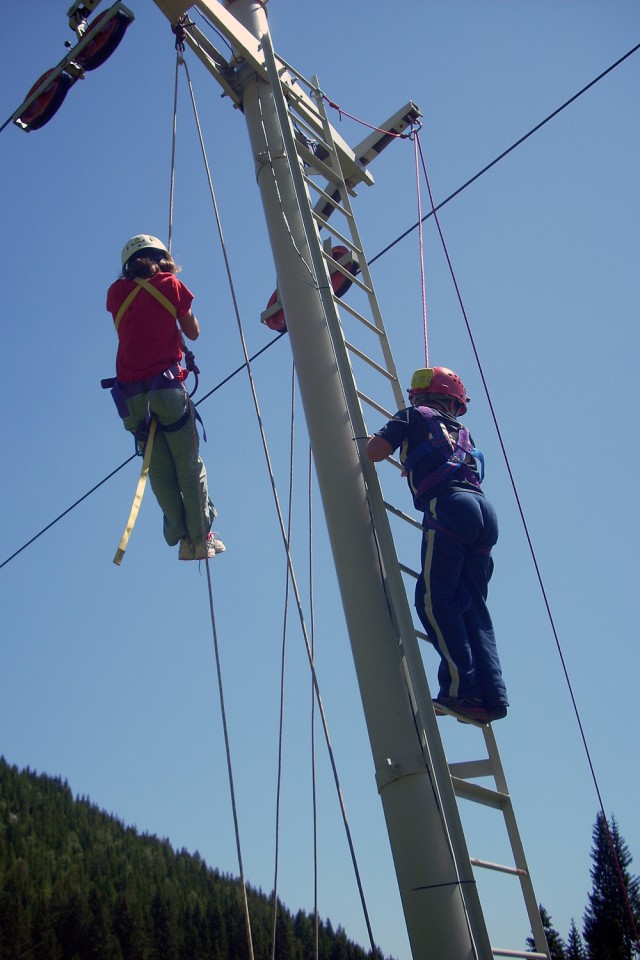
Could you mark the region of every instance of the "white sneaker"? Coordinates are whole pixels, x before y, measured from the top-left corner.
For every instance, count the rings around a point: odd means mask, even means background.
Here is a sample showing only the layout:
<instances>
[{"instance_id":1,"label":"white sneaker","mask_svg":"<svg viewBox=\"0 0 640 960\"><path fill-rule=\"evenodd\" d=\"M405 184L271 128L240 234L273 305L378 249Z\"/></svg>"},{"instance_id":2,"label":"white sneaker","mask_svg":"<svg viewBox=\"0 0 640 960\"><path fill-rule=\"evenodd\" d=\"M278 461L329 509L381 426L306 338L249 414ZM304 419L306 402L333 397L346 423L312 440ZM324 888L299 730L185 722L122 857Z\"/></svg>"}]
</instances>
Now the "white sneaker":
<instances>
[{"instance_id":1,"label":"white sneaker","mask_svg":"<svg viewBox=\"0 0 640 960\"><path fill-rule=\"evenodd\" d=\"M226 551L226 547L220 539L218 534L214 532L210 532L207 537L204 543L200 543L192 544L194 555L193 559L197 560L208 559L215 557L215 555Z\"/></svg>"}]
</instances>

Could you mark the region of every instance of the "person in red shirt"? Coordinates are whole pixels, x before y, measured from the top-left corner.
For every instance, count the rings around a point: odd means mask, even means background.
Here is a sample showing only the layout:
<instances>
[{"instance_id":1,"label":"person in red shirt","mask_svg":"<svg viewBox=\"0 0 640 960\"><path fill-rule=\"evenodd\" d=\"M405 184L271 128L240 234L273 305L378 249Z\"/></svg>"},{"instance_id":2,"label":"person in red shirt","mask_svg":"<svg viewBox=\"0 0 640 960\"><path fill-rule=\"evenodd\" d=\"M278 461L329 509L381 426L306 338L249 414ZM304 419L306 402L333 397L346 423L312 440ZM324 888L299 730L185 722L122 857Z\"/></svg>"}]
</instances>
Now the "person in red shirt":
<instances>
[{"instance_id":1,"label":"person in red shirt","mask_svg":"<svg viewBox=\"0 0 640 960\"><path fill-rule=\"evenodd\" d=\"M179 560L208 559L225 550L225 546L211 528L217 513L208 493L206 469L200 457L195 408L188 396L184 383L189 372L180 364L184 356L182 336L194 341L199 335L199 324L192 310L193 294L175 275L179 270L163 243L152 235L136 235L126 242L122 252L122 274L108 289L106 309L112 314L118 337L116 380L112 393L125 427L137 437L138 448L143 447L150 419L157 420L149 471L151 485L163 513L163 534L170 547L179 544Z\"/></svg>"}]
</instances>

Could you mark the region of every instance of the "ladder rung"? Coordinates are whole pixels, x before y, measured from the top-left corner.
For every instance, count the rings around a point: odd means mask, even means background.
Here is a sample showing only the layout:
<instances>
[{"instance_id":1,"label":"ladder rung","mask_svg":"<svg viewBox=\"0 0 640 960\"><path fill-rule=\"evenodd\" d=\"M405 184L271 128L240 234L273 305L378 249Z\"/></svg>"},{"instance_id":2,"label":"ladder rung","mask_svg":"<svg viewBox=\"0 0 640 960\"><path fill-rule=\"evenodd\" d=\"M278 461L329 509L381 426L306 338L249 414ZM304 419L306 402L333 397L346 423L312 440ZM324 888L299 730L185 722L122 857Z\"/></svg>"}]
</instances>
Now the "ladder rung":
<instances>
[{"instance_id":1,"label":"ladder rung","mask_svg":"<svg viewBox=\"0 0 640 960\"><path fill-rule=\"evenodd\" d=\"M349 341L345 340L344 342L347 349L356 355L380 374L390 381L394 381L396 379L394 374L387 370L371 358Z\"/></svg>"},{"instance_id":2,"label":"ladder rung","mask_svg":"<svg viewBox=\"0 0 640 960\"><path fill-rule=\"evenodd\" d=\"M342 186L344 182L340 174L338 174L327 164L316 156L311 150L298 140L296 140L296 147L298 152L305 163L324 178L340 187ZM312 183L308 173L304 173L304 177L307 182Z\"/></svg>"},{"instance_id":3,"label":"ladder rung","mask_svg":"<svg viewBox=\"0 0 640 960\"><path fill-rule=\"evenodd\" d=\"M509 805L510 799L508 795L453 777L452 782L456 795L464 798L493 808L502 810Z\"/></svg>"},{"instance_id":4,"label":"ladder rung","mask_svg":"<svg viewBox=\"0 0 640 960\"><path fill-rule=\"evenodd\" d=\"M374 409L389 419L392 417L392 414L390 413L383 407L367 395L362 392L358 390L357 393L359 399L366 403Z\"/></svg>"},{"instance_id":5,"label":"ladder rung","mask_svg":"<svg viewBox=\"0 0 640 960\"><path fill-rule=\"evenodd\" d=\"M330 225L321 217L317 214L313 213L315 219L320 221L321 223L334 238L340 241L356 255L356 259L362 260L364 257L363 251L358 246L354 244L353 239L348 238L334 227Z\"/></svg>"},{"instance_id":6,"label":"ladder rung","mask_svg":"<svg viewBox=\"0 0 640 960\"><path fill-rule=\"evenodd\" d=\"M385 508L399 518L422 530L422 523L409 515L405 513L398 508L386 501L384 501Z\"/></svg>"},{"instance_id":7,"label":"ladder rung","mask_svg":"<svg viewBox=\"0 0 640 960\"><path fill-rule=\"evenodd\" d=\"M494 775L493 767L489 759L483 759L472 761L454 762L449 764L449 768L451 775L466 780Z\"/></svg>"},{"instance_id":8,"label":"ladder rung","mask_svg":"<svg viewBox=\"0 0 640 960\"><path fill-rule=\"evenodd\" d=\"M477 858L471 858L470 861L473 866L519 877L523 877L528 876L528 872L522 868L512 867L482 860Z\"/></svg>"},{"instance_id":9,"label":"ladder rung","mask_svg":"<svg viewBox=\"0 0 640 960\"><path fill-rule=\"evenodd\" d=\"M346 275L348 275L352 282L357 285L360 289L368 295L370 295L373 293L372 289L356 276L346 271Z\"/></svg>"},{"instance_id":10,"label":"ladder rung","mask_svg":"<svg viewBox=\"0 0 640 960\"><path fill-rule=\"evenodd\" d=\"M312 179L307 176L305 179L308 185L318 193L320 197L325 199L325 203L321 205L321 200L318 201L312 211L313 216L319 219L322 224L326 225L328 218L333 210L337 210L347 218L353 218L353 216L342 203L342 199L341 192L336 189L331 195L323 189Z\"/></svg>"},{"instance_id":11,"label":"ladder rung","mask_svg":"<svg viewBox=\"0 0 640 960\"><path fill-rule=\"evenodd\" d=\"M522 960L549 960L548 955L544 953L525 951L512 950L504 948L492 948L493 957L503 957L522 958Z\"/></svg>"},{"instance_id":12,"label":"ladder rung","mask_svg":"<svg viewBox=\"0 0 640 960\"><path fill-rule=\"evenodd\" d=\"M378 327L352 307L344 300L334 295L334 300L339 304L341 309L343 309L373 332L377 334L382 340L387 336L384 330Z\"/></svg>"},{"instance_id":13,"label":"ladder rung","mask_svg":"<svg viewBox=\"0 0 640 960\"><path fill-rule=\"evenodd\" d=\"M297 134L301 129L306 132L308 142L321 148L324 155L319 158L323 160L330 154L331 148L322 138L316 129L301 116L297 115L295 118L295 128ZM304 132L301 137L295 136L296 141L304 143Z\"/></svg>"}]
</instances>

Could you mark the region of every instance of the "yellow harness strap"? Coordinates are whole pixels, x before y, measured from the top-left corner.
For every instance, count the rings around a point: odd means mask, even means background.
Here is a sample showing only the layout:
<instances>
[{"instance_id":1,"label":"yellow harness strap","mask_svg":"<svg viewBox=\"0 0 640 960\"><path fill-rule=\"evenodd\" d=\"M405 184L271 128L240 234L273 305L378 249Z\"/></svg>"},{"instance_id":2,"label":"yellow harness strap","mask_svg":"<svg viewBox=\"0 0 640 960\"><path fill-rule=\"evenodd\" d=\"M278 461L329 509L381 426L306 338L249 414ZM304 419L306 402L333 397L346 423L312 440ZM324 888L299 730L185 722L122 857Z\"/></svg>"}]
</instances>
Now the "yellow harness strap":
<instances>
[{"instance_id":1,"label":"yellow harness strap","mask_svg":"<svg viewBox=\"0 0 640 960\"><path fill-rule=\"evenodd\" d=\"M119 309L114 321L116 332L118 331L122 318L125 313L133 301L141 290L141 286L136 286L125 299Z\"/></svg>"},{"instance_id":2,"label":"yellow harness strap","mask_svg":"<svg viewBox=\"0 0 640 960\"><path fill-rule=\"evenodd\" d=\"M157 422L153 419L150 426L149 435L146 444L142 467L135 494L130 514L123 534L120 543L113 560L114 564L120 565L123 558L130 535L135 524L142 500L147 480Z\"/></svg>"},{"instance_id":3,"label":"yellow harness strap","mask_svg":"<svg viewBox=\"0 0 640 960\"><path fill-rule=\"evenodd\" d=\"M157 422L153 419L150 426L149 434L146 444L142 467L128 521L113 561L115 565L120 565L139 512L147 480ZM143 288L152 296L176 319L177 315L177 308L159 291L147 280L143 278L135 278L136 285L123 302L114 320L116 330L117 332L121 321L128 308Z\"/></svg>"},{"instance_id":4,"label":"yellow harness strap","mask_svg":"<svg viewBox=\"0 0 640 960\"><path fill-rule=\"evenodd\" d=\"M118 331L122 319L125 313L133 301L139 293L141 289L145 289L152 296L176 319L177 315L177 308L158 290L147 279L141 278L135 278L136 286L125 299L118 311L114 321L116 332Z\"/></svg>"}]
</instances>

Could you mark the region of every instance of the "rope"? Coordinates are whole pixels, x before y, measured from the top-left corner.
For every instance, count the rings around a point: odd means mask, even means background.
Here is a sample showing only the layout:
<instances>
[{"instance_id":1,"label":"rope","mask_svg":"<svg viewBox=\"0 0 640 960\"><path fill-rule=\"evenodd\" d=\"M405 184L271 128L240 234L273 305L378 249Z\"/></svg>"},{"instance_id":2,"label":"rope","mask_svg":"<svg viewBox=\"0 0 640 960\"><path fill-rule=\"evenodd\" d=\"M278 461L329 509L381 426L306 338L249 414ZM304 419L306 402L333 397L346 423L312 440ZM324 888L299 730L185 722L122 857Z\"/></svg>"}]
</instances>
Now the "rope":
<instances>
[{"instance_id":1,"label":"rope","mask_svg":"<svg viewBox=\"0 0 640 960\"><path fill-rule=\"evenodd\" d=\"M312 682L311 693L311 763L312 785L313 839L314 914L314 960L319 960L319 922L318 899L318 827L316 773L315 714L315 698ZM312 660L315 664L315 617L314 594L313 539L313 488L312 484L313 474L313 453L310 445L309 450L308 484L309 574L310 628Z\"/></svg>"},{"instance_id":2,"label":"rope","mask_svg":"<svg viewBox=\"0 0 640 960\"><path fill-rule=\"evenodd\" d=\"M426 294L423 235L422 222L422 209L420 185L419 154L420 144L417 130L413 138L414 144L415 168L419 230L419 257L421 280L422 314L425 361L425 366L429 368L429 359Z\"/></svg>"},{"instance_id":3,"label":"rope","mask_svg":"<svg viewBox=\"0 0 640 960\"><path fill-rule=\"evenodd\" d=\"M247 886L244 873L234 781L223 688L221 667L214 610L212 582L209 561L205 558L210 612L218 681L221 714L223 726L229 785L241 887L242 891L243 909L249 956L249 960L254 960L254 955L250 915L247 894ZM170 208L170 221L173 213L173 189L175 154L175 138L177 107L177 93L178 67L182 64L185 69L197 127L202 147L202 136L187 64L182 55L184 48L184 16L173 29L176 36L177 61L176 66L176 94L174 104L174 148L172 152L172 192ZM194 433L196 429L195 420L192 416ZM204 533L204 514L201 518Z\"/></svg>"},{"instance_id":4,"label":"rope","mask_svg":"<svg viewBox=\"0 0 640 960\"><path fill-rule=\"evenodd\" d=\"M183 14L175 25L171 28L176 37L175 45L176 51L176 60L174 90L171 160L169 206L168 241L168 251L171 255L172 245L175 180L175 166L177 135L177 116L179 77L179 68L184 62L183 56L185 48L187 14ZM183 333L180 337L186 369L194 375L194 386L189 395L190 400L198 390L200 370L195 361L195 354L188 348Z\"/></svg>"},{"instance_id":5,"label":"rope","mask_svg":"<svg viewBox=\"0 0 640 960\"><path fill-rule=\"evenodd\" d=\"M421 127L421 122L412 125L409 133L401 133L385 129L369 123L348 113L336 103L331 100L320 90L320 95L327 104L338 112L340 120L345 116L376 132L382 133L395 139L411 139L415 131Z\"/></svg>"},{"instance_id":6,"label":"rope","mask_svg":"<svg viewBox=\"0 0 640 960\"><path fill-rule=\"evenodd\" d=\"M570 678L551 607L515 479L506 448L469 320L437 213L438 207L434 204L433 197L422 150L420 145L420 155L434 218L467 332L476 361L502 453L504 459L541 593L568 689L598 801L605 822L613 855L617 866L623 893L629 909L629 916L637 944L640 949L640 943L623 878L622 872L608 826L601 793L585 732Z\"/></svg>"},{"instance_id":7,"label":"rope","mask_svg":"<svg viewBox=\"0 0 640 960\"><path fill-rule=\"evenodd\" d=\"M322 724L334 781L342 815L345 833L350 851L355 876L373 955L376 956L376 948L365 898L351 832L349 825L334 754L329 733L328 725L317 678L313 656L290 552L289 544L283 520L260 412L250 364L247 363L247 370L271 481L271 485L291 578L308 659L320 717ZM236 304L236 317L243 350L246 358L247 350L240 316ZM277 188L277 179L269 157L268 165ZM259 84L257 88L259 105L261 89ZM313 277L311 269L301 257L307 268Z\"/></svg>"},{"instance_id":8,"label":"rope","mask_svg":"<svg viewBox=\"0 0 640 960\"><path fill-rule=\"evenodd\" d=\"M172 129L172 143L171 152L170 175L169 210L168 237L168 252L171 253L172 247L172 235L174 203L175 175L175 164L177 133L177 115L178 93L179 69L182 59L181 52L178 50L176 58L174 86L173 118ZM176 39L176 50L178 42Z\"/></svg>"},{"instance_id":9,"label":"rope","mask_svg":"<svg viewBox=\"0 0 640 960\"><path fill-rule=\"evenodd\" d=\"M242 857L236 801L228 730L224 697L221 666L214 610L212 582L209 563L207 559L206 564L208 592L214 647L220 704L225 746L230 793L240 877L242 892L245 923L250 960L254 959L251 925Z\"/></svg>"},{"instance_id":10,"label":"rope","mask_svg":"<svg viewBox=\"0 0 640 960\"><path fill-rule=\"evenodd\" d=\"M281 663L280 704L276 800L275 843L273 899L272 960L276 958L277 924L278 901L277 896L279 856L280 821L280 809L282 774L283 735L284 725L285 690L285 678L289 589L290 583L288 565L285 565L285 593L283 617L283 629ZM295 369L292 364L291 401L290 451L289 486L289 502L287 526L287 536L291 543L293 495L294 461L295 388Z\"/></svg>"},{"instance_id":11,"label":"rope","mask_svg":"<svg viewBox=\"0 0 640 960\"><path fill-rule=\"evenodd\" d=\"M428 219L506 157L549 122L632 55L640 49L640 42L626 53L535 126L459 187L422 218L424 220ZM416 222L368 261L370 266L418 227Z\"/></svg>"}]
</instances>

